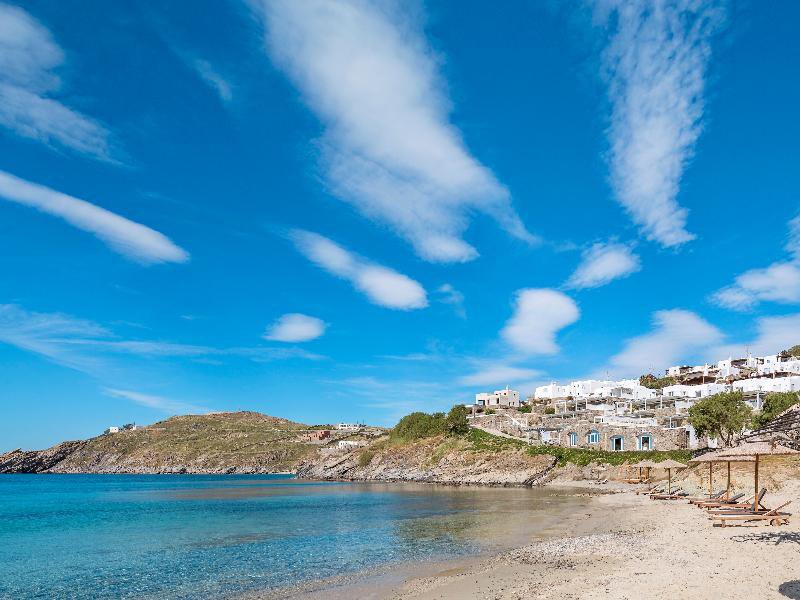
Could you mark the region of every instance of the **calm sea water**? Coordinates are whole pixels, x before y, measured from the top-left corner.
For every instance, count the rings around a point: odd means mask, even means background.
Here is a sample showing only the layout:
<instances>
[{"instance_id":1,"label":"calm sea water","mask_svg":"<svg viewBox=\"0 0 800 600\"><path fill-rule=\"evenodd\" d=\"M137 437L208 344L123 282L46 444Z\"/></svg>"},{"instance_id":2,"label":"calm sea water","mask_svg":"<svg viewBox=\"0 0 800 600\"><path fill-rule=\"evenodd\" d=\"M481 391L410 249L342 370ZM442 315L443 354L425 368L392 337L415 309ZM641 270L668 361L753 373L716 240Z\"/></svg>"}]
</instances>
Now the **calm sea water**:
<instances>
[{"instance_id":1,"label":"calm sea water","mask_svg":"<svg viewBox=\"0 0 800 600\"><path fill-rule=\"evenodd\" d=\"M460 489L430 486L303 482L284 476L240 476L0 475L0 598L31 598L222 598L370 569L395 562L433 561L481 551L520 530L516 524L531 510L544 513L558 504L558 498L528 490Z\"/></svg>"}]
</instances>

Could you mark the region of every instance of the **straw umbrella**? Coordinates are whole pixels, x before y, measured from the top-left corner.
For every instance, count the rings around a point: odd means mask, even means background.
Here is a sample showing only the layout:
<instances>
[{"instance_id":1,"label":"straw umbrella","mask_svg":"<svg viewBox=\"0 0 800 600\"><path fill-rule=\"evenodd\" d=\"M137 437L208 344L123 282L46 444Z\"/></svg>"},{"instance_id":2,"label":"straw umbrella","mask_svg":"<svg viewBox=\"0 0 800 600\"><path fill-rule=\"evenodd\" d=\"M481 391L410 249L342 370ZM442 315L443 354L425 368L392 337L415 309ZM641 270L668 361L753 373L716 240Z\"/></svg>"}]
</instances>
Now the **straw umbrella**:
<instances>
[{"instance_id":1,"label":"straw umbrella","mask_svg":"<svg viewBox=\"0 0 800 600\"><path fill-rule=\"evenodd\" d=\"M691 463L700 464L705 463L709 463L709 496L713 495L712 482L712 465L716 462L727 462L727 474L726 499L730 498L731 474L730 462L754 462L756 459L751 456L723 457L723 451L717 451L704 454L694 458L689 461Z\"/></svg>"},{"instance_id":2,"label":"straw umbrella","mask_svg":"<svg viewBox=\"0 0 800 600\"><path fill-rule=\"evenodd\" d=\"M655 467L660 468L666 469L668 473L668 494L671 494L671 470L674 469L686 468L688 465L669 459L659 463L655 463Z\"/></svg>"},{"instance_id":3,"label":"straw umbrella","mask_svg":"<svg viewBox=\"0 0 800 600\"><path fill-rule=\"evenodd\" d=\"M635 467L647 469L645 476L646 479L649 479L649 473L650 469L656 467L656 463L652 461L648 460L643 460L633 465Z\"/></svg>"},{"instance_id":4,"label":"straw umbrella","mask_svg":"<svg viewBox=\"0 0 800 600\"><path fill-rule=\"evenodd\" d=\"M744 443L739 446L725 450L719 454L725 457L733 457L750 456L754 457L754 497L753 511L758 510L759 478L759 456L766 456L798 455L800 452L776 443L775 441L758 441Z\"/></svg>"}]
</instances>

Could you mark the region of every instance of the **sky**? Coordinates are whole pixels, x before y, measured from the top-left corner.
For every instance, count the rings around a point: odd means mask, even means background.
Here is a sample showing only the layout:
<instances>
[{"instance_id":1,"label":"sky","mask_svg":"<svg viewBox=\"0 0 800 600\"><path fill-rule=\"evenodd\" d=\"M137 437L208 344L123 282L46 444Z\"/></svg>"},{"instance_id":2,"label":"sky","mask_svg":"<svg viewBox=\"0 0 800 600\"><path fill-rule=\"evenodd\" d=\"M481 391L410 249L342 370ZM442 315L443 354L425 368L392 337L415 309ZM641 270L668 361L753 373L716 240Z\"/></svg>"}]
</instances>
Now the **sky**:
<instances>
[{"instance_id":1,"label":"sky","mask_svg":"<svg viewBox=\"0 0 800 600\"><path fill-rule=\"evenodd\" d=\"M529 395L537 385L576 378L636 377L680 363L703 363L734 355L774 353L800 342L800 127L799 4L787 1L663 0L514 1L495 8L478 1L256 0L133 2L27 0L0 5L0 451L38 447L99 434L110 425L154 422L176 414L247 409L309 423L357 421L390 426L408 412L441 410L507 384Z\"/></svg>"}]
</instances>

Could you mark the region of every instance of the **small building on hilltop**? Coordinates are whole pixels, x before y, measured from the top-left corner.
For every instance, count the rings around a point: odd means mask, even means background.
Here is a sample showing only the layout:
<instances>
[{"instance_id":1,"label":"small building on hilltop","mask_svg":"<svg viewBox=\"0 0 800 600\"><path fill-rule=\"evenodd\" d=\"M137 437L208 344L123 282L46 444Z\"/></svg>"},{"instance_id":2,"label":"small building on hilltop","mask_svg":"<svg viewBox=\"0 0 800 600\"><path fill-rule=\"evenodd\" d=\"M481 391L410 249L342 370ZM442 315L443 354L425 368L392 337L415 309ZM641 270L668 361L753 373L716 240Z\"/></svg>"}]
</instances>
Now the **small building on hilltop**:
<instances>
[{"instance_id":1,"label":"small building on hilltop","mask_svg":"<svg viewBox=\"0 0 800 600\"><path fill-rule=\"evenodd\" d=\"M521 407L520 394L515 390L510 390L508 387L503 390L498 390L491 393L486 392L476 394L475 399L475 404L479 406L488 407L496 406L507 407Z\"/></svg>"}]
</instances>

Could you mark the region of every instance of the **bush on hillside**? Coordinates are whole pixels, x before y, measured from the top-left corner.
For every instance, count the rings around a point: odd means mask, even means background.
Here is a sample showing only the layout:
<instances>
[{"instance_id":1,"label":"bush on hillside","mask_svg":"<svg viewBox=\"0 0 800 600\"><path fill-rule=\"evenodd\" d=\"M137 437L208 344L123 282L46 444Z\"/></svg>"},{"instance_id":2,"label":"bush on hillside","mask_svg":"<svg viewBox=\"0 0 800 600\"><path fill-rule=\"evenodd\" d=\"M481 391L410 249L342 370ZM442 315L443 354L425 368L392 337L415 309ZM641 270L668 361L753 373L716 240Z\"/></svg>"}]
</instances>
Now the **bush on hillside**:
<instances>
[{"instance_id":1,"label":"bush on hillside","mask_svg":"<svg viewBox=\"0 0 800 600\"><path fill-rule=\"evenodd\" d=\"M445 420L444 426L445 432L449 435L461 435L467 433L469 430L467 416L470 412L468 408L462 405L455 405L449 412Z\"/></svg>"},{"instance_id":2,"label":"bush on hillside","mask_svg":"<svg viewBox=\"0 0 800 600\"><path fill-rule=\"evenodd\" d=\"M544 414L547 415L551 415L555 414L555 408L551 406L549 406L544 409Z\"/></svg>"},{"instance_id":3,"label":"bush on hillside","mask_svg":"<svg viewBox=\"0 0 800 600\"><path fill-rule=\"evenodd\" d=\"M650 389L659 390L676 383L676 379L672 376L656 377L653 373L640 376L639 381L641 385Z\"/></svg>"},{"instance_id":4,"label":"bush on hillside","mask_svg":"<svg viewBox=\"0 0 800 600\"><path fill-rule=\"evenodd\" d=\"M800 395L795 392L776 392L766 394L761 411L753 417L753 428L759 428L764 426L778 415L796 404L800 403Z\"/></svg>"},{"instance_id":5,"label":"bush on hillside","mask_svg":"<svg viewBox=\"0 0 800 600\"><path fill-rule=\"evenodd\" d=\"M781 351L780 355L785 358L793 357L797 358L800 357L800 345L795 345L788 349Z\"/></svg>"},{"instance_id":6,"label":"bush on hillside","mask_svg":"<svg viewBox=\"0 0 800 600\"><path fill-rule=\"evenodd\" d=\"M523 405L518 408L518 412L523 413L531 413L533 408L529 405Z\"/></svg>"},{"instance_id":7,"label":"bush on hillside","mask_svg":"<svg viewBox=\"0 0 800 600\"><path fill-rule=\"evenodd\" d=\"M444 434L451 435L462 435L468 431L467 416L470 410L460 405L455 405L447 415L441 412L431 414L422 412L415 412L403 417L390 432L390 437L397 440L408 441L426 438Z\"/></svg>"}]
</instances>

